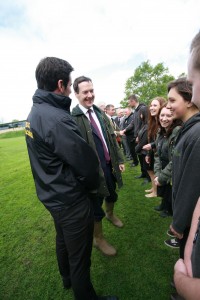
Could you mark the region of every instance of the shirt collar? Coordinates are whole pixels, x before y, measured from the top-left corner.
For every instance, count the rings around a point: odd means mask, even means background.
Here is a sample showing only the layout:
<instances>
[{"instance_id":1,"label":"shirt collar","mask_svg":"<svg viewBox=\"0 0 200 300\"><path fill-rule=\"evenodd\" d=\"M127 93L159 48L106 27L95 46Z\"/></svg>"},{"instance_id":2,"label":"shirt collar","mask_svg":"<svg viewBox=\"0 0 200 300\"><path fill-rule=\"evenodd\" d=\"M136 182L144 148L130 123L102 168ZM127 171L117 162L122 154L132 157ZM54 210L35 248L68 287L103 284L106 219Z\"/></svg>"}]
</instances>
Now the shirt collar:
<instances>
[{"instance_id":1,"label":"shirt collar","mask_svg":"<svg viewBox=\"0 0 200 300\"><path fill-rule=\"evenodd\" d=\"M106 114L106 115L111 121L112 117L110 115Z\"/></svg>"},{"instance_id":2,"label":"shirt collar","mask_svg":"<svg viewBox=\"0 0 200 300\"><path fill-rule=\"evenodd\" d=\"M88 108L86 108L80 104L78 104L79 108L83 111L84 114L87 114L88 110ZM91 112L94 112L93 106L89 108L93 111Z\"/></svg>"}]
</instances>

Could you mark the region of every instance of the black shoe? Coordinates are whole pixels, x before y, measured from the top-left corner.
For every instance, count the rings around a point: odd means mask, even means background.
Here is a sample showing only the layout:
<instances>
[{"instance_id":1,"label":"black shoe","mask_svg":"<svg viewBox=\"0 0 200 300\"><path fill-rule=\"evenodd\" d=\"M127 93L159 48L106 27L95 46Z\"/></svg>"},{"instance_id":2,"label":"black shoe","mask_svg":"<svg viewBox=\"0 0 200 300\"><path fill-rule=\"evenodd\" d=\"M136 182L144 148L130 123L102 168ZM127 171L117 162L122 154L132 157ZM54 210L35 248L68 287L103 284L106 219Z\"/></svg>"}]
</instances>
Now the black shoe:
<instances>
[{"instance_id":1,"label":"black shoe","mask_svg":"<svg viewBox=\"0 0 200 300\"><path fill-rule=\"evenodd\" d=\"M168 211L165 210L161 212L160 215L160 216L164 218L167 217L172 216L172 214Z\"/></svg>"},{"instance_id":2,"label":"black shoe","mask_svg":"<svg viewBox=\"0 0 200 300\"><path fill-rule=\"evenodd\" d=\"M97 298L99 299L97 300L119 300L119 298L115 296L102 296Z\"/></svg>"},{"instance_id":3,"label":"black shoe","mask_svg":"<svg viewBox=\"0 0 200 300\"><path fill-rule=\"evenodd\" d=\"M133 159L131 157L127 157L126 160L129 161Z\"/></svg>"},{"instance_id":4,"label":"black shoe","mask_svg":"<svg viewBox=\"0 0 200 300\"><path fill-rule=\"evenodd\" d=\"M174 238L175 237L173 232L169 229L167 232L167 235Z\"/></svg>"},{"instance_id":5,"label":"black shoe","mask_svg":"<svg viewBox=\"0 0 200 300\"><path fill-rule=\"evenodd\" d=\"M180 243L178 239L177 238L166 240L164 241L165 245L169 246L169 247L177 249L180 248Z\"/></svg>"},{"instance_id":6,"label":"black shoe","mask_svg":"<svg viewBox=\"0 0 200 300\"><path fill-rule=\"evenodd\" d=\"M138 162L137 164L135 163L131 163L130 165L131 167L135 167L138 166Z\"/></svg>"},{"instance_id":7,"label":"black shoe","mask_svg":"<svg viewBox=\"0 0 200 300\"><path fill-rule=\"evenodd\" d=\"M146 178L146 176L142 174L138 176L135 176L136 179Z\"/></svg>"},{"instance_id":8,"label":"black shoe","mask_svg":"<svg viewBox=\"0 0 200 300\"><path fill-rule=\"evenodd\" d=\"M175 289L176 289L176 287L173 279L170 283L171 287Z\"/></svg>"},{"instance_id":9,"label":"black shoe","mask_svg":"<svg viewBox=\"0 0 200 300\"><path fill-rule=\"evenodd\" d=\"M70 279L63 279L63 285L64 289L70 289L71 287L71 283Z\"/></svg>"},{"instance_id":10,"label":"black shoe","mask_svg":"<svg viewBox=\"0 0 200 300\"><path fill-rule=\"evenodd\" d=\"M184 300L184 298L183 298L175 292L176 293L171 294L171 295L170 299L173 300Z\"/></svg>"},{"instance_id":11,"label":"black shoe","mask_svg":"<svg viewBox=\"0 0 200 300\"><path fill-rule=\"evenodd\" d=\"M142 181L141 185L145 185L149 183L149 181L146 177L143 182Z\"/></svg>"},{"instance_id":12,"label":"black shoe","mask_svg":"<svg viewBox=\"0 0 200 300\"><path fill-rule=\"evenodd\" d=\"M162 205L157 205L159 206L154 207L154 211L155 210L160 212L164 210L163 209Z\"/></svg>"}]
</instances>

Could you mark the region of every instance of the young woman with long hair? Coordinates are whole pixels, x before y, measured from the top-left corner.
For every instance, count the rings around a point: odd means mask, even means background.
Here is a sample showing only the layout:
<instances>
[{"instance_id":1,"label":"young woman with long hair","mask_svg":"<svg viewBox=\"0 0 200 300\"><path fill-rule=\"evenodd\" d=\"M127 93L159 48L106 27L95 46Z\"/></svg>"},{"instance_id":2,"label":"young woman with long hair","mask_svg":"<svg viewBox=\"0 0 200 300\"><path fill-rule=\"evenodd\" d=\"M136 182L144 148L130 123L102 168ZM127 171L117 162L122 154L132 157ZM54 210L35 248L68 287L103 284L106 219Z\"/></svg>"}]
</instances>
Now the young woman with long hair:
<instances>
[{"instance_id":1,"label":"young woman with long hair","mask_svg":"<svg viewBox=\"0 0 200 300\"><path fill-rule=\"evenodd\" d=\"M143 146L143 150L147 151L146 159L145 157L146 163L146 168L151 180L152 186L153 187L149 190L145 190L147 194L144 196L149 198L158 196L157 195L157 188L154 182L154 179L155 175L153 170L154 166L154 159L155 143L156 137L158 130L159 127L158 114L161 107L166 101L163 97L157 97L153 99L152 100L149 106L148 128L148 144L147 144Z\"/></svg>"},{"instance_id":2,"label":"young woman with long hair","mask_svg":"<svg viewBox=\"0 0 200 300\"><path fill-rule=\"evenodd\" d=\"M157 187L157 196L162 197L161 204L154 209L161 211L160 216L163 217L172 216L172 187L171 183L172 173L172 154L176 138L180 129L181 121L174 118L173 114L169 108L167 108L167 104L164 104L159 111L159 128L155 142L156 146L156 150L154 158L154 170L155 176L154 182Z\"/></svg>"}]
</instances>

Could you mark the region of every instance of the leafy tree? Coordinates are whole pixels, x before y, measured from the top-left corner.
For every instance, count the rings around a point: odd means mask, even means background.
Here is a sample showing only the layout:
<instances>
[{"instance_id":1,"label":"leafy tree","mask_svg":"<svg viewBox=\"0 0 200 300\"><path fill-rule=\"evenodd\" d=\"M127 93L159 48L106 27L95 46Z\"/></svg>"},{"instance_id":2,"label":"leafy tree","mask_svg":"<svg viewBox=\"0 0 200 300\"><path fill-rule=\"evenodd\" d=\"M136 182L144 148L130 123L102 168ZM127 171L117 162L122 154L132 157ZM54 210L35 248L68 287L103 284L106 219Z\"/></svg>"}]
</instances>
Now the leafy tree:
<instances>
[{"instance_id":1,"label":"leafy tree","mask_svg":"<svg viewBox=\"0 0 200 300\"><path fill-rule=\"evenodd\" d=\"M164 67L163 63L159 63L153 67L148 60L143 62L140 66L136 68L134 74L126 81L125 88L125 98L121 102L122 107L127 107L128 97L132 94L136 94L139 98L141 102L148 104L150 100L157 96L166 97L167 93L167 84L176 78L168 73L168 68Z\"/></svg>"}]
</instances>

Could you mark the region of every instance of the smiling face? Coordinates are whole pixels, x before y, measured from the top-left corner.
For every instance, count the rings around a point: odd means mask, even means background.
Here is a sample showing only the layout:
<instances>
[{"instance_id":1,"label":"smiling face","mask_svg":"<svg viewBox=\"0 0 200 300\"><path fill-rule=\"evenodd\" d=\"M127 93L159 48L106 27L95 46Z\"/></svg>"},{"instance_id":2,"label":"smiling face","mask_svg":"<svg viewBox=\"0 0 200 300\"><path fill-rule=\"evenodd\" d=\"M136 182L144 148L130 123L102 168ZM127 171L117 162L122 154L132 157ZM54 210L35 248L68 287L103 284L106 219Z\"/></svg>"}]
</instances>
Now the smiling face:
<instances>
[{"instance_id":1,"label":"smiling face","mask_svg":"<svg viewBox=\"0 0 200 300\"><path fill-rule=\"evenodd\" d=\"M84 81L78 84L78 93L75 93L75 95L77 98L80 104L84 107L88 109L91 108L94 102L95 96L92 82L90 81Z\"/></svg>"},{"instance_id":2,"label":"smiling face","mask_svg":"<svg viewBox=\"0 0 200 300\"><path fill-rule=\"evenodd\" d=\"M172 111L166 107L162 108L162 109L159 116L159 120L162 127L166 129L164 130L167 130L172 125L174 117L173 119L173 116Z\"/></svg>"},{"instance_id":3,"label":"smiling face","mask_svg":"<svg viewBox=\"0 0 200 300\"><path fill-rule=\"evenodd\" d=\"M194 60L194 53L192 52L189 58L188 63L188 80L191 82L192 86L192 100L191 100L200 110L200 70L195 69L194 66L193 62Z\"/></svg>"},{"instance_id":4,"label":"smiling face","mask_svg":"<svg viewBox=\"0 0 200 300\"><path fill-rule=\"evenodd\" d=\"M168 99L167 108L171 110L172 113L176 119L181 119L179 120L185 121L186 115L187 117L188 107L191 106L189 102L183 99L183 98L177 91L175 87L173 88L171 88L168 94Z\"/></svg>"},{"instance_id":5,"label":"smiling face","mask_svg":"<svg viewBox=\"0 0 200 300\"><path fill-rule=\"evenodd\" d=\"M150 103L149 109L151 116L157 116L160 108L160 104L158 100L154 99L153 101L152 99L151 105Z\"/></svg>"}]
</instances>

